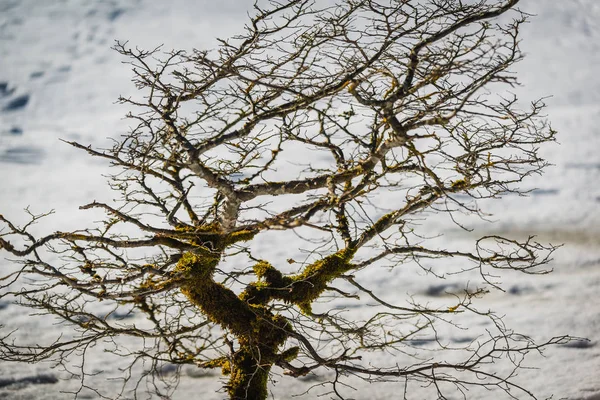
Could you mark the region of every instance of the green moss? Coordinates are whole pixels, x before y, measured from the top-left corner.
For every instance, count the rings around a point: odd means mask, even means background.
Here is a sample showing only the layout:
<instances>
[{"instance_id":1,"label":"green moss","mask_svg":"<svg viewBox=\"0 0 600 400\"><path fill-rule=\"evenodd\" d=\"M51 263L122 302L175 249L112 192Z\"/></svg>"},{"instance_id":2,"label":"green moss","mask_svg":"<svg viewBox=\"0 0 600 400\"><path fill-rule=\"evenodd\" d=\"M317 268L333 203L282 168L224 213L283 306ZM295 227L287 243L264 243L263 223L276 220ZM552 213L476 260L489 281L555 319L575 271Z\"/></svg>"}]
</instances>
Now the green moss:
<instances>
[{"instance_id":1,"label":"green moss","mask_svg":"<svg viewBox=\"0 0 600 400\"><path fill-rule=\"evenodd\" d=\"M274 270L274 267L269 263L265 261L260 261L252 267L254 272L259 279L264 277L269 271Z\"/></svg>"},{"instance_id":2,"label":"green moss","mask_svg":"<svg viewBox=\"0 0 600 400\"><path fill-rule=\"evenodd\" d=\"M355 251L348 249L344 249L313 263L305 268L303 273L293 278L295 282L308 280L316 278L321 282L328 282L334 278L336 278L345 272L351 267L350 262L353 258Z\"/></svg>"},{"instance_id":3,"label":"green moss","mask_svg":"<svg viewBox=\"0 0 600 400\"><path fill-rule=\"evenodd\" d=\"M288 336L288 332L292 330L291 326L286 318L280 315L274 315L266 311L264 307L260 310L264 312L261 316L260 321L255 331L258 342L267 344L272 349L268 351L267 357L273 357L278 347L284 343Z\"/></svg>"},{"instance_id":4,"label":"green moss","mask_svg":"<svg viewBox=\"0 0 600 400\"><path fill-rule=\"evenodd\" d=\"M231 233L224 238L224 244L227 246L240 242L248 241L254 238L258 231L245 230L240 230Z\"/></svg>"},{"instance_id":5,"label":"green moss","mask_svg":"<svg viewBox=\"0 0 600 400\"><path fill-rule=\"evenodd\" d=\"M291 278L293 282L290 294L290 301L296 304L304 311L310 311L310 303L319 297L331 281L353 268L351 261L356 251L350 248L341 250L314 263L306 267L304 271L300 274Z\"/></svg>"},{"instance_id":6,"label":"green moss","mask_svg":"<svg viewBox=\"0 0 600 400\"><path fill-rule=\"evenodd\" d=\"M238 400L248 400L253 399L260 400L267 399L268 395L267 385L271 364L265 363L258 363L252 353L249 349L242 349L234 355L229 381L226 388L231 399Z\"/></svg>"},{"instance_id":7,"label":"green moss","mask_svg":"<svg viewBox=\"0 0 600 400\"><path fill-rule=\"evenodd\" d=\"M288 336L287 331L291 329L289 322L282 316L274 315L263 306L250 306L256 318L251 324L253 331L238 337L240 348L232 356L230 360L224 358L216 361L215 364L221 366L223 374L229 374L229 380L226 388L231 399L266 399L268 394L267 389L267 382L271 366L278 360L282 359L282 355L277 353L279 347L284 344ZM285 352L287 357L292 357L292 352Z\"/></svg>"},{"instance_id":8,"label":"green moss","mask_svg":"<svg viewBox=\"0 0 600 400\"><path fill-rule=\"evenodd\" d=\"M138 288L144 290L159 290L165 287L170 281L166 280L160 280L156 279L152 276L149 276L148 278L143 281L139 284Z\"/></svg>"},{"instance_id":9,"label":"green moss","mask_svg":"<svg viewBox=\"0 0 600 400\"><path fill-rule=\"evenodd\" d=\"M303 301L305 302L301 302L297 303L297 305L303 314L308 315L312 314L312 301Z\"/></svg>"},{"instance_id":10,"label":"green moss","mask_svg":"<svg viewBox=\"0 0 600 400\"><path fill-rule=\"evenodd\" d=\"M297 358L299 353L299 347L293 347L286 350L279 355L280 359L284 360L285 361L290 362Z\"/></svg>"},{"instance_id":11,"label":"green moss","mask_svg":"<svg viewBox=\"0 0 600 400\"><path fill-rule=\"evenodd\" d=\"M230 363L229 359L226 357L220 357L215 359L214 359L203 364L202 363L202 367L207 368L221 368L222 372L223 375L227 375L229 374L231 370Z\"/></svg>"},{"instance_id":12,"label":"green moss","mask_svg":"<svg viewBox=\"0 0 600 400\"><path fill-rule=\"evenodd\" d=\"M252 331L252 326L256 318L254 313L250 309L247 304L242 301L230 290L226 288L221 284L211 281L203 283L198 282L182 286L181 290L183 294L187 296L190 301L201 309L204 314L212 321L226 328L239 338L248 338Z\"/></svg>"},{"instance_id":13,"label":"green moss","mask_svg":"<svg viewBox=\"0 0 600 400\"><path fill-rule=\"evenodd\" d=\"M175 268L175 272L183 272L188 280L196 280L211 279L212 274L214 271L220 260L220 254L214 252L209 249L201 247L192 252L187 252L182 255Z\"/></svg>"},{"instance_id":14,"label":"green moss","mask_svg":"<svg viewBox=\"0 0 600 400\"><path fill-rule=\"evenodd\" d=\"M270 301L271 297L271 290L264 283L260 282L253 282L247 286L245 290L239 295L240 300L252 305L266 305Z\"/></svg>"},{"instance_id":15,"label":"green moss","mask_svg":"<svg viewBox=\"0 0 600 400\"><path fill-rule=\"evenodd\" d=\"M452 181L451 187L452 189L457 190L463 189L467 187L469 184L469 180L465 178L466 179L460 179L453 182Z\"/></svg>"},{"instance_id":16,"label":"green moss","mask_svg":"<svg viewBox=\"0 0 600 400\"><path fill-rule=\"evenodd\" d=\"M201 247L198 254L190 252L184 253L176 266L175 271L184 273L184 280L180 290L194 304L199 307L210 320L232 331L236 336L247 335L255 316L245 303L238 298L235 293L213 280L212 275L220 259L220 254L215 254Z\"/></svg>"},{"instance_id":17,"label":"green moss","mask_svg":"<svg viewBox=\"0 0 600 400\"><path fill-rule=\"evenodd\" d=\"M231 399L267 399L267 382L271 366L282 357L277 351L280 346L284 344L288 336L287 332L291 327L287 319L282 316L270 313L265 307L255 306L253 309L257 316L251 337L247 337L239 339L240 349L232 356L232 362L228 367L230 371L230 376L227 388ZM292 352L288 352L288 356L292 357Z\"/></svg>"},{"instance_id":18,"label":"green moss","mask_svg":"<svg viewBox=\"0 0 600 400\"><path fill-rule=\"evenodd\" d=\"M256 275L261 280L249 284L239 298L250 304L265 305L271 300L276 299L295 304L305 313L311 313L311 303L320 296L331 281L353 268L351 261L356 251L348 248L340 251L315 262L305 268L302 273L294 276L284 276L281 272L265 261L261 261L254 265L253 269Z\"/></svg>"},{"instance_id":19,"label":"green moss","mask_svg":"<svg viewBox=\"0 0 600 400\"><path fill-rule=\"evenodd\" d=\"M267 382L271 366L280 359L292 360L297 357L298 348L292 348L280 354L277 353L278 348L286 342L287 332L291 327L287 319L279 315L273 315L263 307L253 307L258 317L255 324L251 343L240 339L240 349L232 356L232 362L222 363L222 369L228 368L229 374L229 380L226 387L231 399L266 399L268 395Z\"/></svg>"},{"instance_id":20,"label":"green moss","mask_svg":"<svg viewBox=\"0 0 600 400\"><path fill-rule=\"evenodd\" d=\"M197 246L191 251L184 253L179 260L174 270L181 281L181 292L206 315L208 319L228 330L237 338L240 348L229 358L219 358L205 364L207 368L221 367L223 374L230 374L227 389L231 399L267 399L267 381L271 366L279 359L278 349L286 342L291 326L285 317L273 314L266 305L271 298L273 289L293 282L290 277L285 277L268 263L264 262L257 263L254 269L260 281L250 284L240 296L221 284L214 281L213 274L221 258L222 252L227 245L252 238L255 233L246 231L239 231L226 236L219 233L199 234L197 238L185 237ZM185 228L181 232L197 234L196 230Z\"/></svg>"},{"instance_id":21,"label":"green moss","mask_svg":"<svg viewBox=\"0 0 600 400\"><path fill-rule=\"evenodd\" d=\"M284 299L280 297L290 290L293 280L289 277L284 276L280 271L275 268L269 263L265 261L260 261L253 266L253 270L259 280L248 285L244 291L240 295L241 299L251 304L259 304L266 305L272 299L277 298Z\"/></svg>"},{"instance_id":22,"label":"green moss","mask_svg":"<svg viewBox=\"0 0 600 400\"><path fill-rule=\"evenodd\" d=\"M226 360L221 366L221 371L223 375L229 375L231 372L231 364L229 360Z\"/></svg>"},{"instance_id":23,"label":"green moss","mask_svg":"<svg viewBox=\"0 0 600 400\"><path fill-rule=\"evenodd\" d=\"M271 287L276 288L282 288L289 285L293 282L291 278L284 276L280 271L275 268L269 263L265 261L261 261L253 266L253 270L259 279L263 279L266 284Z\"/></svg>"},{"instance_id":24,"label":"green moss","mask_svg":"<svg viewBox=\"0 0 600 400\"><path fill-rule=\"evenodd\" d=\"M175 231L179 234L174 235L174 238L181 239L197 246L209 248L213 250L224 250L226 247L239 242L251 240L257 233L257 231L247 230L241 230L232 232L227 234L223 233L222 227L216 222L199 226L193 226L181 224L175 227Z\"/></svg>"},{"instance_id":25,"label":"green moss","mask_svg":"<svg viewBox=\"0 0 600 400\"><path fill-rule=\"evenodd\" d=\"M213 250L218 249L222 236L221 229L218 223L212 223L204 225L198 226L193 226L181 224L174 228L179 233L173 237L185 240L190 243L195 245L209 248Z\"/></svg>"}]
</instances>

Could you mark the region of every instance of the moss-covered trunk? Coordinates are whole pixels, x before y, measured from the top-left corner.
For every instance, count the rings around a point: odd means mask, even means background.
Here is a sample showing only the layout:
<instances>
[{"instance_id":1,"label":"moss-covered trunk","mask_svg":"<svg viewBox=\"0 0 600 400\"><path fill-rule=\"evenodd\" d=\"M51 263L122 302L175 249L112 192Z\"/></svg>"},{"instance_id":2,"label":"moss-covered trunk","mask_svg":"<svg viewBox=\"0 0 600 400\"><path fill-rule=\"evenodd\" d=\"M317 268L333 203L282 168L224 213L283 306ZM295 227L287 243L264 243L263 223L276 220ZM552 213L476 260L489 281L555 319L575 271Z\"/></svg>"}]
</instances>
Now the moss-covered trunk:
<instances>
[{"instance_id":1,"label":"moss-covered trunk","mask_svg":"<svg viewBox=\"0 0 600 400\"><path fill-rule=\"evenodd\" d=\"M267 386L269 373L272 363L259 361L257 355L252 352L250 348L246 347L241 349L232 357L227 388L231 400L265 400L268 396L268 391Z\"/></svg>"},{"instance_id":2,"label":"moss-covered trunk","mask_svg":"<svg viewBox=\"0 0 600 400\"><path fill-rule=\"evenodd\" d=\"M231 400L262 400L268 397L267 383L270 370L273 364L282 357L278 350L285 342L291 328L288 321L283 317L273 313L266 307L266 303L252 299L247 299L245 295L240 298L234 292L213 280L212 275L219 260L219 255L200 249L195 253L185 253L177 264L177 271L185 274L185 281L181 286L182 293L210 319L225 328L236 337L239 347L228 357L219 359L209 363L211 367L221 367L224 374L229 375L229 381L226 387Z\"/></svg>"},{"instance_id":3,"label":"moss-covered trunk","mask_svg":"<svg viewBox=\"0 0 600 400\"><path fill-rule=\"evenodd\" d=\"M351 260L355 252L355 249L344 249L311 264L299 275L285 276L267 262L258 262L253 269L260 281L252 283L239 295L223 285L214 281L213 276L224 249L230 244L240 240L245 240L253 234L241 232L236 235L209 234L205 231L190 243L197 246L194 250L183 254L175 270L182 278L181 292L212 321L223 327L236 337L238 346L229 357L223 357L205 364L210 367L221 367L224 374L229 375L229 381L226 387L231 400L263 400L268 398L267 384L271 366L281 360L291 361L297 356L298 348L292 348L280 353L280 349L284 344L292 329L290 324L286 318L272 312L268 305L271 300L277 299L298 305L305 313L310 313L311 304L326 289L327 284L352 268Z\"/></svg>"}]
</instances>

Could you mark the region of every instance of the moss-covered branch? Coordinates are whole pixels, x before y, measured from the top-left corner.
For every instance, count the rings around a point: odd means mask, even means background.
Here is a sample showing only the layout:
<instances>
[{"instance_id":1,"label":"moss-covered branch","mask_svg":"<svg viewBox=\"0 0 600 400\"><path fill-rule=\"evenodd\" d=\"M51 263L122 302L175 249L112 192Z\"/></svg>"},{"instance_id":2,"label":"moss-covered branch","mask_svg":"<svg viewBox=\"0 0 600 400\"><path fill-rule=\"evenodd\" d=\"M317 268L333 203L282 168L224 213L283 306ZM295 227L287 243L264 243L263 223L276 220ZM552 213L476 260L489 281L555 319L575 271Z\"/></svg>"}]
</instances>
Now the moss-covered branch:
<instances>
[{"instance_id":1,"label":"moss-covered branch","mask_svg":"<svg viewBox=\"0 0 600 400\"><path fill-rule=\"evenodd\" d=\"M281 272L265 261L261 261L254 266L255 273L260 280L249 285L240 297L252 304L265 304L274 299L280 300L297 305L304 312L311 313L311 303L318 298L326 289L330 282L354 268L351 262L356 250L350 248L345 248L305 267L300 274L285 277Z\"/></svg>"}]
</instances>

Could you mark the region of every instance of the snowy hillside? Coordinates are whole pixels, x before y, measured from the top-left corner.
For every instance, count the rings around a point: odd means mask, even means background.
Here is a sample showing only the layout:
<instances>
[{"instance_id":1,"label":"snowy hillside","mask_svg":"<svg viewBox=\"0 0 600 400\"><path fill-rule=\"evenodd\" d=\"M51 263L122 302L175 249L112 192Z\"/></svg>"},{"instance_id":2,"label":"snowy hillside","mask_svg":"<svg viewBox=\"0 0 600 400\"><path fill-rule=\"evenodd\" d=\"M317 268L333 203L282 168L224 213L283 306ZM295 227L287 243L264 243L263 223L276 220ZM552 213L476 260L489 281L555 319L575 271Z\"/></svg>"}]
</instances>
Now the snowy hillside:
<instances>
[{"instance_id":1,"label":"snowy hillside","mask_svg":"<svg viewBox=\"0 0 600 400\"><path fill-rule=\"evenodd\" d=\"M147 49L164 43L164 50L215 47L215 37L228 37L242 27L253 1L127 0L0 0L0 213L18 222L26 221L25 206L36 212L57 211L36 227L36 233L75 229L98 219L99 214L80 211L78 206L94 201L110 201L113 196L105 184L106 164L70 147L58 139L101 146L127 129L123 116L129 109L114 104L118 96L135 95L129 68L110 47L116 38ZM555 272L544 276L506 275L502 283L507 292L498 292L484 298L481 308L492 308L505 317L506 325L520 333L541 339L566 334L590 339L548 349L543 358L534 355L527 363L540 369L523 369L518 379L541 398L584 400L600 400L600 242L600 38L600 0L525 0L521 8L536 15L522 32L522 48L528 57L516 68L523 86L517 90L522 101L548 96L547 116L558 133L558 145L549 145L542 149L543 156L553 164L544 175L525 182L524 187L534 189L528 198L512 196L484 204L494 223L474 222L475 233L465 233L449 222L443 227L447 243L465 243L485 233L499 233L520 237L536 233L540 242L563 243L551 265ZM73 397L61 391L77 389L77 384L63 371L51 369L51 364L0 364L0 399L67 399ZM369 279L388 291L390 300L404 301L407 293L423 296L424 301L435 301L446 290L451 290L455 282L417 274L408 278L381 270ZM35 319L16 305L0 300L0 322L9 330L18 327L23 337L50 341L64 328L47 319ZM208 400L224 398L218 375L185 367L173 399L199 398ZM287 399L320 382L318 376L303 380L280 376L272 388L274 399ZM347 395L359 399L394 399L395 383L367 385L357 380ZM97 349L98 358L88 362L89 372L104 370L115 373L124 360L104 359L101 349ZM103 375L92 376L88 385L110 391L111 383ZM82 392L80 398L98 398L90 390ZM0 258L0 269L9 268L10 262ZM313 398L324 391L317 388L306 398Z\"/></svg>"}]
</instances>

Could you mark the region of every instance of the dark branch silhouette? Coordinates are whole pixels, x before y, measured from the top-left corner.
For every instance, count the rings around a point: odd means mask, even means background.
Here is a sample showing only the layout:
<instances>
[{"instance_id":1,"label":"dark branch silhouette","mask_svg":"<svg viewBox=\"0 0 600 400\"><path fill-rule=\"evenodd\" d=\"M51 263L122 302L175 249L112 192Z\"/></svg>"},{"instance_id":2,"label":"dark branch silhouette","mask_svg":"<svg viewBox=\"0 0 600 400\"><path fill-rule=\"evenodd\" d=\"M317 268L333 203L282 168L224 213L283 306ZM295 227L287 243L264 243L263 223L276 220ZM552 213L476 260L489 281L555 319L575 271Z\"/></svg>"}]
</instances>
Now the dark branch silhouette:
<instances>
[{"instance_id":1,"label":"dark branch silhouette","mask_svg":"<svg viewBox=\"0 0 600 400\"><path fill-rule=\"evenodd\" d=\"M493 312L477 310L475 303L488 289L499 288L494 270L514 270L529 274L543 274L555 247L491 235L478 239L472 251L441 249L417 233L415 219L435 213L480 213L475 201L520 191L519 182L547 166L537 153L539 145L553 140L555 133L540 113L545 105L539 99L524 111L509 90L518 83L510 68L521 59L518 32L528 16L516 8L518 0L461 1L453 0L406 1L340 0L335 6L309 0L258 3L242 34L220 42L216 51L145 51L118 42L114 48L130 62L140 97L119 99L134 111L127 114L134 126L108 149L97 149L75 142L66 143L109 162L116 169L109 187L121 197L112 203L93 202L80 208L104 210L105 223L73 232L56 232L37 238L29 228L44 215L31 215L31 223L19 227L0 214L0 248L14 259L15 268L2 274L0 298L13 297L25 306L52 314L74 329L47 346L20 344L18 330L0 337L0 360L30 362L50 359L62 362L105 340L125 335L144 341L139 351L130 350L131 368L140 358L151 360L153 366L143 376L155 382L164 363L220 369L229 379L225 389L231 399L267 399L269 378L275 365L294 378L321 371L333 372L330 395L344 399L344 378L350 374L371 382L393 379L427 385L439 399L459 390L467 398L469 386L479 386L515 398L536 397L514 380L525 354L571 340L567 335L539 343L509 330ZM419 265L434 258L460 263L462 272L479 271L482 285L459 294L445 306L393 304L384 294L360 280L359 273L382 266ZM301 232L308 255L303 261L264 260L252 245L272 231ZM457 348L444 343L438 336L439 325L454 325L463 313L493 322L486 335ZM370 306L359 314L339 312L339 300ZM144 316L145 324L110 319L119 310ZM421 357L414 343L425 338L438 352ZM96 312L100 300L114 308L108 315ZM132 371L123 382L122 394L134 378ZM371 356L383 352L389 354L389 363ZM401 364L393 360L401 354L413 361ZM87 387L81 366L81 387Z\"/></svg>"}]
</instances>

